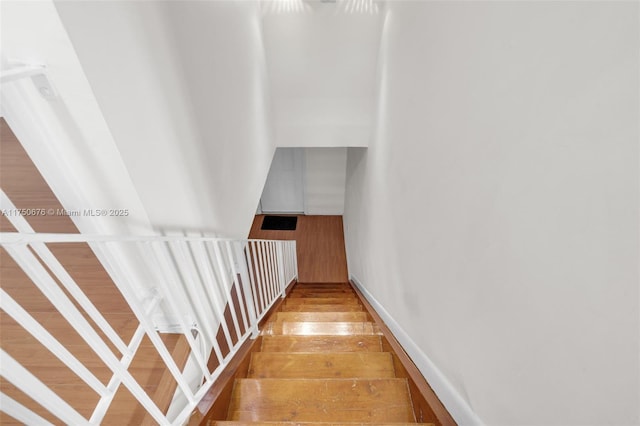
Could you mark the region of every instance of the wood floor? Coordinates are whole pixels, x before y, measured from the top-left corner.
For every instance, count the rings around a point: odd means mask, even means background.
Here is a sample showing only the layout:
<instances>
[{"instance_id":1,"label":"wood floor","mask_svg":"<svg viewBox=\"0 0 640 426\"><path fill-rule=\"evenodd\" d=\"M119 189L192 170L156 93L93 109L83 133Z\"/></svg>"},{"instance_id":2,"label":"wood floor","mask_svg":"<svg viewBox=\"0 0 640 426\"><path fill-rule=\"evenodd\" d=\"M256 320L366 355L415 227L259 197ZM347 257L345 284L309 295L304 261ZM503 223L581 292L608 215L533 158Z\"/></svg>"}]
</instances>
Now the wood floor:
<instances>
[{"instance_id":1,"label":"wood floor","mask_svg":"<svg viewBox=\"0 0 640 426\"><path fill-rule=\"evenodd\" d=\"M98 399L97 394L11 318L4 311L0 311L0 343L3 349L16 359L88 419ZM137 326L137 320L126 302L88 245L80 243L67 244L48 244L49 248L115 330L126 343L130 340ZM103 384L107 384L111 376L111 372L49 301L13 261L5 251L0 248L0 286L42 324L73 354L89 368ZM5 121L0 118L0 186L17 207L23 209L63 209L61 205ZM129 370L159 406L168 406L176 382L167 379L167 370L149 340L145 338ZM116 425L141 424L146 421L146 412L124 386L120 386L103 423ZM37 232L64 233L79 233L69 216L61 215L26 216L27 223ZM5 380L0 379L0 391L30 408L54 424L61 424L42 407ZM161 334L162 339L181 365L185 362L185 342L182 336L175 334ZM0 215L0 231L5 232L16 232L7 218ZM0 425L22 424L0 411ZM113 347L116 356L122 356Z\"/></svg>"},{"instance_id":2,"label":"wood floor","mask_svg":"<svg viewBox=\"0 0 640 426\"><path fill-rule=\"evenodd\" d=\"M249 235L250 239L296 240L299 274L298 281L312 283L343 283L348 281L348 277L342 216L314 216L298 215L296 231L284 231L260 230L264 215L256 215Z\"/></svg>"},{"instance_id":3,"label":"wood floor","mask_svg":"<svg viewBox=\"0 0 640 426\"><path fill-rule=\"evenodd\" d=\"M279 309L262 328L260 348L252 353L246 376L235 380L225 420L208 420L208 425L292 425L301 423L329 425L370 424L415 424L416 420L407 379L396 374L396 365L392 354L384 349L382 334L349 285L345 283L325 284L297 284Z\"/></svg>"}]
</instances>

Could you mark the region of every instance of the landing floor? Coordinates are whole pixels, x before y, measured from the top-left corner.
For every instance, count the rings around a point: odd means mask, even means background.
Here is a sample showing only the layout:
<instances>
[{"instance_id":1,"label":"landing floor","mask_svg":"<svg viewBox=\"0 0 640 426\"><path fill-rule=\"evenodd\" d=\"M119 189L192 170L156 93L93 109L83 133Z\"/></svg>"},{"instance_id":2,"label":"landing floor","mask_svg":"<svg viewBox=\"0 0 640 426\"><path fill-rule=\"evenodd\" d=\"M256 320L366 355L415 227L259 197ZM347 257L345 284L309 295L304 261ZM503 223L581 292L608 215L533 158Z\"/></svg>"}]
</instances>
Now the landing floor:
<instances>
[{"instance_id":1,"label":"landing floor","mask_svg":"<svg viewBox=\"0 0 640 426\"><path fill-rule=\"evenodd\" d=\"M299 275L298 281L307 283L318 282L326 283L347 282L348 276L342 216L316 216L298 215L297 230L293 231L283 231L261 230L264 215L256 215L249 235L250 239L263 239L296 240L298 261Z\"/></svg>"}]
</instances>

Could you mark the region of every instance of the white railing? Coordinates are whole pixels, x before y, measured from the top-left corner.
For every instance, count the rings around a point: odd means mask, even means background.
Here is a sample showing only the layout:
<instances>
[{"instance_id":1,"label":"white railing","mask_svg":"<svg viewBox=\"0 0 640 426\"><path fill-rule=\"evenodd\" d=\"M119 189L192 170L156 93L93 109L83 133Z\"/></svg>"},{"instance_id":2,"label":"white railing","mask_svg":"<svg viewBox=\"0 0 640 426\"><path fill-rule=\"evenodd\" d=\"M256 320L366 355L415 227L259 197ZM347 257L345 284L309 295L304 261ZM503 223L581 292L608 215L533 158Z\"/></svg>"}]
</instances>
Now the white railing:
<instances>
[{"instance_id":1,"label":"white railing","mask_svg":"<svg viewBox=\"0 0 640 426\"><path fill-rule=\"evenodd\" d=\"M12 346L1 341L0 375L30 397L65 424L101 424L120 385L124 385L157 423L163 425L182 425L245 340L258 335L258 323L280 297L284 297L287 286L297 278L296 241L232 240L198 237L111 237L67 234L1 233L0 245L19 267L85 341L95 354L112 372L111 380L105 385L55 337L55 333L34 319L28 308L20 305L8 291L0 289L0 308L67 366L100 397L91 416L87 419L73 407L73 402L63 400L49 387L11 356ZM136 331L128 342L124 341L96 307L48 246L52 243L68 244L87 243L128 303L138 322ZM167 413L160 409L128 369L146 335L178 385L173 405ZM182 334L190 346L189 368L178 366L159 334L164 329ZM50 424L36 412L7 395L0 394L0 410L27 424ZM18 231L29 225L21 218L12 221ZM210 356L215 359L213 371L207 366ZM109 347L109 343L119 351L118 357ZM197 372L189 378L188 370ZM218 341L221 330L223 343Z\"/></svg>"}]
</instances>

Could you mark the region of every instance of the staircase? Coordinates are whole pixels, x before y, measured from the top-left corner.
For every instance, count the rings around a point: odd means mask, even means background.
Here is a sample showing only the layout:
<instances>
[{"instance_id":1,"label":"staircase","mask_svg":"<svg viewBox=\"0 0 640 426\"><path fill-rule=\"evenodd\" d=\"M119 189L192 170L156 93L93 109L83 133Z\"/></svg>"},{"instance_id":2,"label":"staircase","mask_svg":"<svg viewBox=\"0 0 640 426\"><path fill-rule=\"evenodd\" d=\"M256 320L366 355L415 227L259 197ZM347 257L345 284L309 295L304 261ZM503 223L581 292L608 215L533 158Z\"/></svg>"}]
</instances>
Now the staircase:
<instances>
[{"instance_id":1,"label":"staircase","mask_svg":"<svg viewBox=\"0 0 640 426\"><path fill-rule=\"evenodd\" d=\"M22 211L63 210L59 202L4 121L0 120L2 174L0 232L0 424L158 424L162 425L237 424L386 424L420 423L447 426L456 424L358 289L347 284L296 284L301 277L309 281L340 281L348 278L341 216L299 216L296 231L261 230L263 217L257 215L248 241L188 236L117 236L80 234L69 216L26 214Z\"/></svg>"},{"instance_id":2,"label":"staircase","mask_svg":"<svg viewBox=\"0 0 640 426\"><path fill-rule=\"evenodd\" d=\"M320 424L416 424L416 419L408 379L396 374L395 354L385 349L383 334L348 283L335 284L297 284L262 329L260 346L251 355L246 377L236 378L231 396L226 420L209 420L205 424L225 426L271 424L283 425L304 423L309 425Z\"/></svg>"}]
</instances>

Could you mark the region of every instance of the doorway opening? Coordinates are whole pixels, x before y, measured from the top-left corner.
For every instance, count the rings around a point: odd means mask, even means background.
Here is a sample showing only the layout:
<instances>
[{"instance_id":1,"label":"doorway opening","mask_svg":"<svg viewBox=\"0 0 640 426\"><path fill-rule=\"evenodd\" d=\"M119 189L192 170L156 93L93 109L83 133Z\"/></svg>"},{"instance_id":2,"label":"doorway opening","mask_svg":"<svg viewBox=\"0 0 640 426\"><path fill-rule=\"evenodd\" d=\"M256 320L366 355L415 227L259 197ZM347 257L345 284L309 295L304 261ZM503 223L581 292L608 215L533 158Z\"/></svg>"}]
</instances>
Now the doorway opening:
<instances>
[{"instance_id":1,"label":"doorway opening","mask_svg":"<svg viewBox=\"0 0 640 426\"><path fill-rule=\"evenodd\" d=\"M269 173L261 197L258 213L273 214L339 215L343 215L346 178L346 170L347 148L343 147L319 148L297 148L277 148L274 155Z\"/></svg>"}]
</instances>

